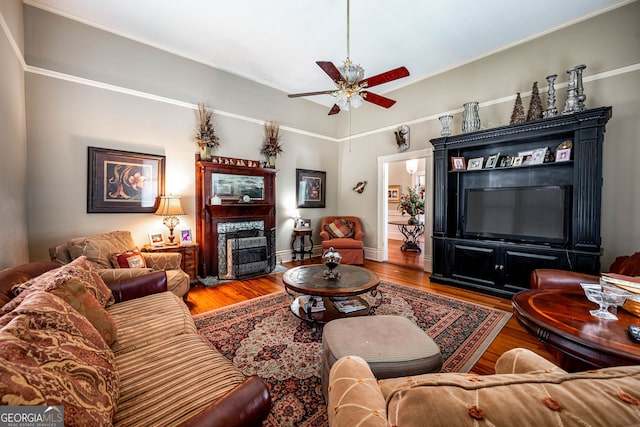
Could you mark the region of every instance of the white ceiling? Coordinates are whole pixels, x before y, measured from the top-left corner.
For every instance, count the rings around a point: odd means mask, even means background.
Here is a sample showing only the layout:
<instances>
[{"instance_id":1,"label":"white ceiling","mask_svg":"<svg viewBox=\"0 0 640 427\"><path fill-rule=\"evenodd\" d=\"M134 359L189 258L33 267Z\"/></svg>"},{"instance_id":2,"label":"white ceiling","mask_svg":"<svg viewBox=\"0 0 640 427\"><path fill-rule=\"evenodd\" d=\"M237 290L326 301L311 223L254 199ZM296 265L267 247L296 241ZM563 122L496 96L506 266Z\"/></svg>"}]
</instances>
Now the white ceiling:
<instances>
[{"instance_id":1,"label":"white ceiling","mask_svg":"<svg viewBox=\"0 0 640 427\"><path fill-rule=\"evenodd\" d=\"M39 7L247 78L289 93L333 89L331 80L314 62L318 60L326 60L340 66L347 53L347 0L23 0L27 4ZM411 76L376 88L375 92L381 94L513 45L580 19L629 2L623 0L351 0L350 54L354 63L362 65L368 77L402 65L409 69ZM334 103L330 94L308 98L327 105Z\"/></svg>"}]
</instances>

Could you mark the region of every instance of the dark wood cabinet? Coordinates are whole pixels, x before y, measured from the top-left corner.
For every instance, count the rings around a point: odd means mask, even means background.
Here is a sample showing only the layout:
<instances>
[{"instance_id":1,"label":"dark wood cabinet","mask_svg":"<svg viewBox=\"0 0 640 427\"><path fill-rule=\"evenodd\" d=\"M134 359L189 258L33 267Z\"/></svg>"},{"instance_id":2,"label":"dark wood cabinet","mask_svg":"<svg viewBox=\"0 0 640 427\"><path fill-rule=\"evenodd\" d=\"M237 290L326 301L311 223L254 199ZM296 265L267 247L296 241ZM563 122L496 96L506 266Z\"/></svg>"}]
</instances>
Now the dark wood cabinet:
<instances>
[{"instance_id":1,"label":"dark wood cabinet","mask_svg":"<svg viewBox=\"0 0 640 427\"><path fill-rule=\"evenodd\" d=\"M600 230L601 212L602 154L605 126L611 115L612 107L601 107L577 113L431 140L434 147L434 178L433 281L506 297L529 287L530 272L537 268L554 268L597 274L600 270L601 242ZM515 236L473 236L465 230L467 194L478 189L492 190L539 188L561 187L566 195L563 225L564 237L559 241L532 240ZM557 146L569 140L572 145L569 160L560 162L555 161L517 166L461 170L451 168L452 157L464 157L466 161L482 158L484 166L490 156L513 156L546 147L554 155ZM534 215L544 216L547 212L530 209Z\"/></svg>"}]
</instances>

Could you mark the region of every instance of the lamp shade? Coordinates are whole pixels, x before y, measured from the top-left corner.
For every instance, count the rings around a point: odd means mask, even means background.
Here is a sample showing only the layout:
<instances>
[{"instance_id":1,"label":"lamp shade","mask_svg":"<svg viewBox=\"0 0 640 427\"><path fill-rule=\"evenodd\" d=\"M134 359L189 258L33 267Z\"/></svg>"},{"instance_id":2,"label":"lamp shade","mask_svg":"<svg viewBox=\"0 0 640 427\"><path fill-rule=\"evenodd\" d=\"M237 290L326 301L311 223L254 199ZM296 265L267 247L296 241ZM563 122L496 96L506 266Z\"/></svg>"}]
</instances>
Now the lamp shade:
<instances>
[{"instance_id":1,"label":"lamp shade","mask_svg":"<svg viewBox=\"0 0 640 427\"><path fill-rule=\"evenodd\" d=\"M407 172L411 174L415 173L418 169L418 159L412 159L406 161L406 168Z\"/></svg>"},{"instance_id":2,"label":"lamp shade","mask_svg":"<svg viewBox=\"0 0 640 427\"><path fill-rule=\"evenodd\" d=\"M160 202L158 208L155 213L155 215L164 216L171 216L186 215L181 206L180 196L168 195L170 196L160 196Z\"/></svg>"}]
</instances>

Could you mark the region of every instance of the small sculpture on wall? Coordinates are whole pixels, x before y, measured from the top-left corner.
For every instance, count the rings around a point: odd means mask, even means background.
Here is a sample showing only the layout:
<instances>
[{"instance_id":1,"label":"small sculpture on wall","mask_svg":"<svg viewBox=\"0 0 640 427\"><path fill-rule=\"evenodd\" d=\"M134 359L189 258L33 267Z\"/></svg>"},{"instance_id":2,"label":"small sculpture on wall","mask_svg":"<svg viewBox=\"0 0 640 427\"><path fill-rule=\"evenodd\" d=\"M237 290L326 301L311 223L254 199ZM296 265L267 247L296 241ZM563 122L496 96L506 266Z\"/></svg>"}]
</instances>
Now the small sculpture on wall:
<instances>
[{"instance_id":1,"label":"small sculpture on wall","mask_svg":"<svg viewBox=\"0 0 640 427\"><path fill-rule=\"evenodd\" d=\"M410 134L410 129L407 125L402 125L394 132L396 141L398 148L398 152L404 152L409 148L410 144L409 138Z\"/></svg>"},{"instance_id":2,"label":"small sculpture on wall","mask_svg":"<svg viewBox=\"0 0 640 427\"><path fill-rule=\"evenodd\" d=\"M358 182L353 188L354 191L360 194L363 193L364 190L367 184L367 181L360 181L362 182Z\"/></svg>"}]
</instances>

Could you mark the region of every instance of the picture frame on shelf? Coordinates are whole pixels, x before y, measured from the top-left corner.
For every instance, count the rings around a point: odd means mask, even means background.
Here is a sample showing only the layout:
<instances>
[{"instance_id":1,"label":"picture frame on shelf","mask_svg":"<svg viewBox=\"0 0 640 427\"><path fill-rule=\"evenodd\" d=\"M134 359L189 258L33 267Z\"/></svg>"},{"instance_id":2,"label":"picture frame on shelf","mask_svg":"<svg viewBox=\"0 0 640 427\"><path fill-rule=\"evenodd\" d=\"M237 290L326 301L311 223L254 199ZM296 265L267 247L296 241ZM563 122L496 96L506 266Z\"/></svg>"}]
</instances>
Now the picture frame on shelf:
<instances>
[{"instance_id":1,"label":"picture frame on shelf","mask_svg":"<svg viewBox=\"0 0 640 427\"><path fill-rule=\"evenodd\" d=\"M181 244L188 243L192 243L193 241L192 236L191 229L181 229L180 232L180 242Z\"/></svg>"},{"instance_id":2,"label":"picture frame on shelf","mask_svg":"<svg viewBox=\"0 0 640 427\"><path fill-rule=\"evenodd\" d=\"M165 156L93 147L88 147L87 213L154 213L157 207L159 196L164 193L165 161Z\"/></svg>"},{"instance_id":3,"label":"picture frame on shelf","mask_svg":"<svg viewBox=\"0 0 640 427\"><path fill-rule=\"evenodd\" d=\"M502 156L499 160L497 166L498 167L502 168L511 167L513 162L513 156L512 156L504 155L506 156Z\"/></svg>"},{"instance_id":4,"label":"picture frame on shelf","mask_svg":"<svg viewBox=\"0 0 640 427\"><path fill-rule=\"evenodd\" d=\"M401 186L399 185L389 185L388 188L388 203L400 203Z\"/></svg>"},{"instance_id":5,"label":"picture frame on shelf","mask_svg":"<svg viewBox=\"0 0 640 427\"><path fill-rule=\"evenodd\" d=\"M485 164L485 169L492 169L496 167L500 154L501 153L497 153L490 155L487 159L486 166Z\"/></svg>"},{"instance_id":6,"label":"picture frame on shelf","mask_svg":"<svg viewBox=\"0 0 640 427\"><path fill-rule=\"evenodd\" d=\"M545 156L548 149L547 147L543 147L545 148L541 148L533 150L533 151L530 164L534 165L543 164L544 162Z\"/></svg>"},{"instance_id":7,"label":"picture frame on shelf","mask_svg":"<svg viewBox=\"0 0 640 427\"><path fill-rule=\"evenodd\" d=\"M466 169L466 165L465 158L463 157L451 157L451 160L452 170L464 170Z\"/></svg>"},{"instance_id":8,"label":"picture frame on shelf","mask_svg":"<svg viewBox=\"0 0 640 427\"><path fill-rule=\"evenodd\" d=\"M484 157L477 157L479 158L474 158L469 160L467 167L467 170L478 170L482 169L484 161Z\"/></svg>"},{"instance_id":9,"label":"picture frame on shelf","mask_svg":"<svg viewBox=\"0 0 640 427\"><path fill-rule=\"evenodd\" d=\"M556 156L555 161L558 162L562 162L569 161L571 156L571 148L567 148L563 149L560 149L556 150Z\"/></svg>"},{"instance_id":10,"label":"picture frame on shelf","mask_svg":"<svg viewBox=\"0 0 640 427\"><path fill-rule=\"evenodd\" d=\"M512 161L511 167L517 167L521 166L523 161L523 157L519 155L513 158L513 163Z\"/></svg>"},{"instance_id":11,"label":"picture frame on shelf","mask_svg":"<svg viewBox=\"0 0 640 427\"><path fill-rule=\"evenodd\" d=\"M160 247L164 246L164 238L162 233L160 232L152 232L154 233L149 233L149 241L151 246L156 247Z\"/></svg>"},{"instance_id":12,"label":"picture frame on shelf","mask_svg":"<svg viewBox=\"0 0 640 427\"><path fill-rule=\"evenodd\" d=\"M525 166L531 164L532 157L533 153L534 150L528 150L526 151L518 152L518 156L522 157L522 161L521 165Z\"/></svg>"},{"instance_id":13,"label":"picture frame on shelf","mask_svg":"<svg viewBox=\"0 0 640 427\"><path fill-rule=\"evenodd\" d=\"M296 227L297 229L310 228L311 220L306 218L298 218L296 222Z\"/></svg>"},{"instance_id":14,"label":"picture frame on shelf","mask_svg":"<svg viewBox=\"0 0 640 427\"><path fill-rule=\"evenodd\" d=\"M319 171L303 169L296 169L296 188L297 208L325 208L326 194L326 171Z\"/></svg>"}]
</instances>

